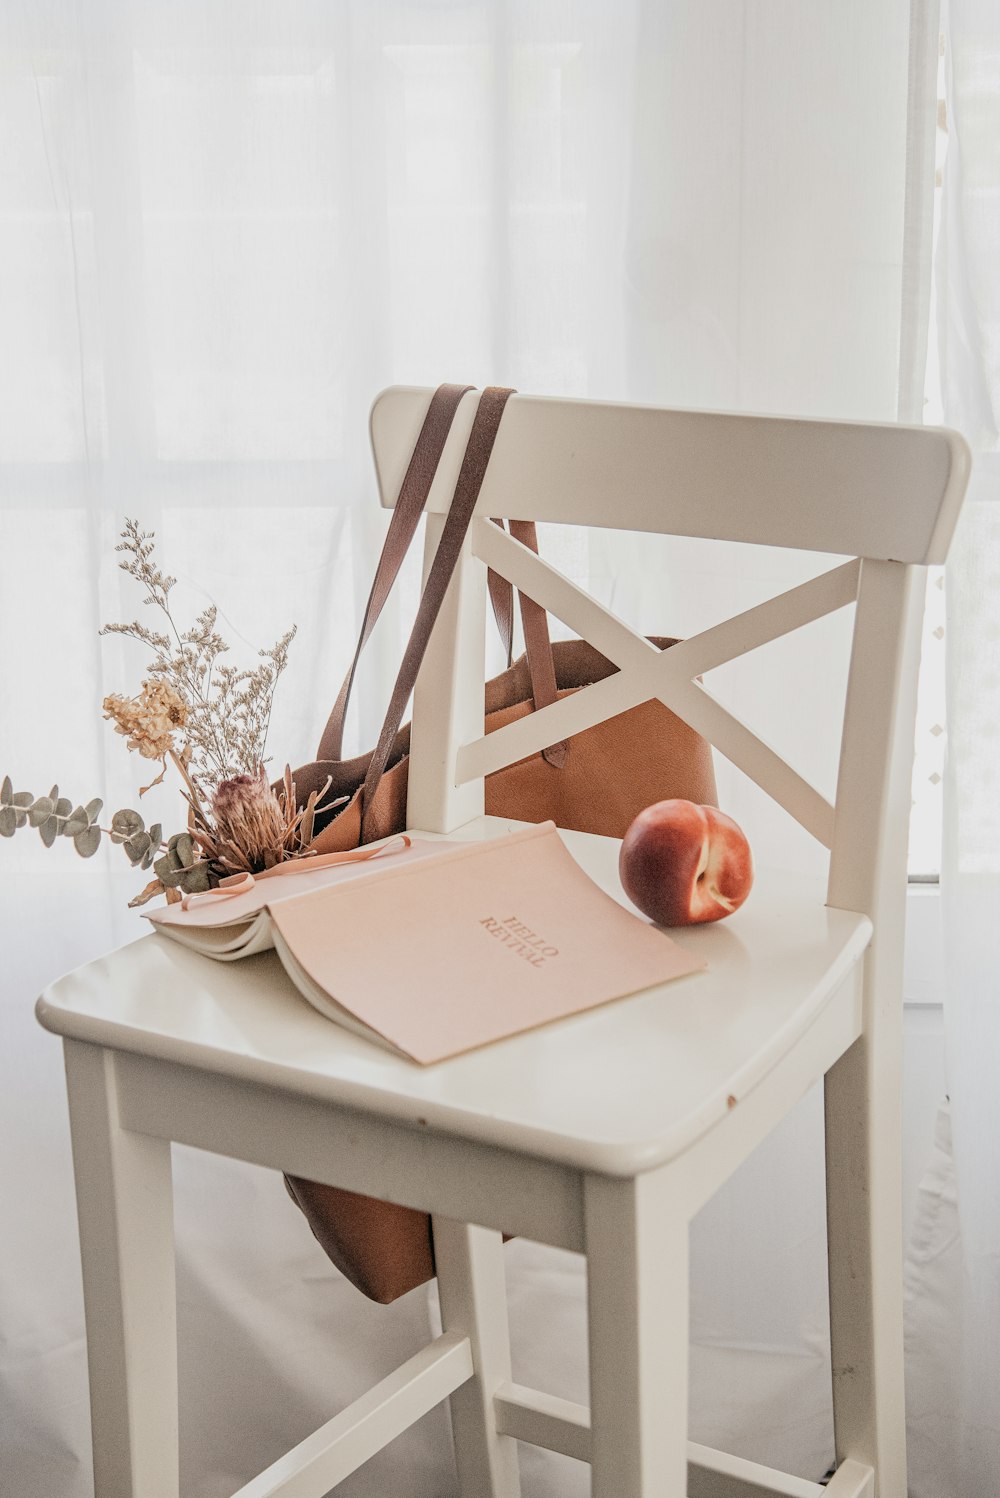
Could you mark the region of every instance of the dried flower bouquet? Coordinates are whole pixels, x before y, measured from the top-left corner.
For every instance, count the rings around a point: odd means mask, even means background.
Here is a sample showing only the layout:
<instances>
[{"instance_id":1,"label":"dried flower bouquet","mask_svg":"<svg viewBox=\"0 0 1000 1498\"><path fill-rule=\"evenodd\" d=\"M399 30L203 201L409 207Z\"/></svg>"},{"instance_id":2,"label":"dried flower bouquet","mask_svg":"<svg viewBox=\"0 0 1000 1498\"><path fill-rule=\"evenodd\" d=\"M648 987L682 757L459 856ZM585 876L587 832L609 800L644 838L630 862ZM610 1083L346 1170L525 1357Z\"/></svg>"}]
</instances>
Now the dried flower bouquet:
<instances>
[{"instance_id":1,"label":"dried flower bouquet","mask_svg":"<svg viewBox=\"0 0 1000 1498\"><path fill-rule=\"evenodd\" d=\"M217 609L210 605L187 630L179 629L171 611L170 593L177 579L161 572L154 559L155 537L128 519L116 550L124 555L119 567L145 589L144 603L160 612L164 627L155 630L138 621L107 624L100 633L128 635L154 652L136 696L108 695L102 711L133 752L161 764L159 774L138 792L140 796L163 780L170 763L178 770L188 811L187 828L164 839L160 823L147 828L140 812L127 808L115 812L107 828L98 823L103 804L99 798L75 807L54 785L46 797L15 791L8 776L0 787L0 836L9 837L25 825L36 827L46 848L60 836L70 838L81 857L93 856L105 835L122 846L133 867L154 871L155 877L129 904L135 907L166 891L168 899L209 889L231 873L263 871L290 859L308 857L316 813L338 804L319 805L326 786L299 807L289 769L275 788L265 774L265 751L276 684L286 665L294 626L269 649L259 651L261 665L240 670L221 659L230 649L216 629Z\"/></svg>"}]
</instances>

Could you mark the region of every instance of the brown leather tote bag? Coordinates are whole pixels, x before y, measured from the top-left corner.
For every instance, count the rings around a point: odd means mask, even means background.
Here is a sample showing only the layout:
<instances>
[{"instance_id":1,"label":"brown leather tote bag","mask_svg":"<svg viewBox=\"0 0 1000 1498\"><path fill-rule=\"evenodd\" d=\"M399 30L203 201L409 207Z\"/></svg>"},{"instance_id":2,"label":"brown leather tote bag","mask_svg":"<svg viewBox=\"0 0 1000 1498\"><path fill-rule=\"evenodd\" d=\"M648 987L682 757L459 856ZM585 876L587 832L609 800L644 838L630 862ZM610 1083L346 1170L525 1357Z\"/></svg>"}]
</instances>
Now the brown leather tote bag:
<instances>
[{"instance_id":1,"label":"brown leather tote bag","mask_svg":"<svg viewBox=\"0 0 1000 1498\"><path fill-rule=\"evenodd\" d=\"M344 722L359 658L385 603L414 534L460 400L470 387L443 386L435 392L413 453L386 536L353 661L322 736L316 761L293 772L299 800L331 780L325 799L349 797L325 824L320 816L312 846L319 852L342 851L405 829L409 726L401 723L435 621L464 542L510 390L488 388L482 394L441 541L429 573L377 745L371 753L345 761L341 756ZM636 813L652 802L672 796L715 805L716 793L710 748L707 742L656 700L639 706L486 777L486 813L526 821L552 820L564 828L621 837ZM369 1298L386 1304L432 1277L434 1272L430 1219L425 1213L297 1177L287 1177L287 1186L328 1257ZM485 686L486 733L615 671L617 667L593 647L580 640L550 642L544 610L522 595L519 601L527 652ZM513 612L510 584L491 575L490 592L509 659ZM515 538L537 550L533 524L510 521ZM675 641L656 638L661 649Z\"/></svg>"}]
</instances>

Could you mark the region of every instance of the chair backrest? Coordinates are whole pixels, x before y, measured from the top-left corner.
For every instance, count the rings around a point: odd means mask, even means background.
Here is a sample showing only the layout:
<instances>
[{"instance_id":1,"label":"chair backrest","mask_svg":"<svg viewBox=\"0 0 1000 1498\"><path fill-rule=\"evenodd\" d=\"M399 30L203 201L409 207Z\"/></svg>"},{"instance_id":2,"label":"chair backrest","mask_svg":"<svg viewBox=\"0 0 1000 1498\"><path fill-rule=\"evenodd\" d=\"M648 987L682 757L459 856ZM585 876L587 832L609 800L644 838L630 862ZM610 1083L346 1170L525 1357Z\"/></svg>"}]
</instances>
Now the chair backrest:
<instances>
[{"instance_id":1,"label":"chair backrest","mask_svg":"<svg viewBox=\"0 0 1000 1498\"><path fill-rule=\"evenodd\" d=\"M516 395L507 404L463 555L425 659L414 696L409 813L411 825L445 832L482 811L482 776L655 696L704 736L831 851L828 903L872 915L892 882L900 883L905 850L924 565L944 561L968 478L970 458L962 437L941 429L706 413ZM661 652L549 565L490 522L490 517L559 522L751 543L836 554L838 562L830 571ZM829 801L713 697L702 677L712 669L851 603L857 605L835 801ZM485 571L488 564L613 660L618 673L484 737L482 692ZM383 504L393 505L432 392L398 386L381 394L372 411L372 441ZM459 408L428 500L427 558L433 557L479 399L470 391Z\"/></svg>"}]
</instances>

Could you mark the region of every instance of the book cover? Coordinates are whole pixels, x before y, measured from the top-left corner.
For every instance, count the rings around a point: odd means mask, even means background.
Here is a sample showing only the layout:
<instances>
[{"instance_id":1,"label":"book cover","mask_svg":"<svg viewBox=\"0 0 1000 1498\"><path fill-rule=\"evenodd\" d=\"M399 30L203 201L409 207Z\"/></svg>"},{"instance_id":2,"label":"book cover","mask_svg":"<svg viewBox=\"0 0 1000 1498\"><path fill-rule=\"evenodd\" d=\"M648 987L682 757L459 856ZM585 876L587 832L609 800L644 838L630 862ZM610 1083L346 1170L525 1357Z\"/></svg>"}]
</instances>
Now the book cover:
<instances>
[{"instance_id":1,"label":"book cover","mask_svg":"<svg viewBox=\"0 0 1000 1498\"><path fill-rule=\"evenodd\" d=\"M208 898L185 913L172 906L149 917L160 930L214 956L246 955L270 943L304 996L328 1017L379 1040L421 1064L429 1064L697 971L705 964L683 952L665 933L623 908L584 874L550 822L471 844L418 841L399 855L327 872L327 881L307 888L309 879L322 880L324 871L257 883L247 894L213 904ZM255 897L257 910L224 908Z\"/></svg>"}]
</instances>

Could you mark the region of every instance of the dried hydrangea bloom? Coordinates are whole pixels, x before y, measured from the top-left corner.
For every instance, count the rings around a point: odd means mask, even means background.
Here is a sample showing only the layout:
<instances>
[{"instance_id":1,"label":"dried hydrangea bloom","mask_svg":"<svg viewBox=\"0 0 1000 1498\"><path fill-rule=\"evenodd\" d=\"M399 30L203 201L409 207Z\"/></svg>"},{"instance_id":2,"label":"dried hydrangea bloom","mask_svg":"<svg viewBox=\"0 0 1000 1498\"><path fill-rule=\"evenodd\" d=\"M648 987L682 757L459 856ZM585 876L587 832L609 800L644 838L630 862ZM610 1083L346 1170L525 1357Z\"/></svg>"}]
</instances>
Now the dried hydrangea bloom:
<instances>
[{"instance_id":1,"label":"dried hydrangea bloom","mask_svg":"<svg viewBox=\"0 0 1000 1498\"><path fill-rule=\"evenodd\" d=\"M172 729L182 727L187 723L189 711L187 702L177 691L164 680L155 679L142 684L140 701L149 714L160 719Z\"/></svg>"},{"instance_id":2,"label":"dried hydrangea bloom","mask_svg":"<svg viewBox=\"0 0 1000 1498\"><path fill-rule=\"evenodd\" d=\"M216 845L226 863L257 872L282 860L284 843L288 827L287 819L261 768L254 777L244 774L222 781L216 790L212 802L211 813Z\"/></svg>"},{"instance_id":3,"label":"dried hydrangea bloom","mask_svg":"<svg viewBox=\"0 0 1000 1498\"><path fill-rule=\"evenodd\" d=\"M132 699L113 694L106 697L102 704L105 718L113 721L116 731L128 738L128 749L138 751L143 758L161 761L173 747L173 733L188 721L188 704L170 685L161 680L143 682L139 698Z\"/></svg>"}]
</instances>

